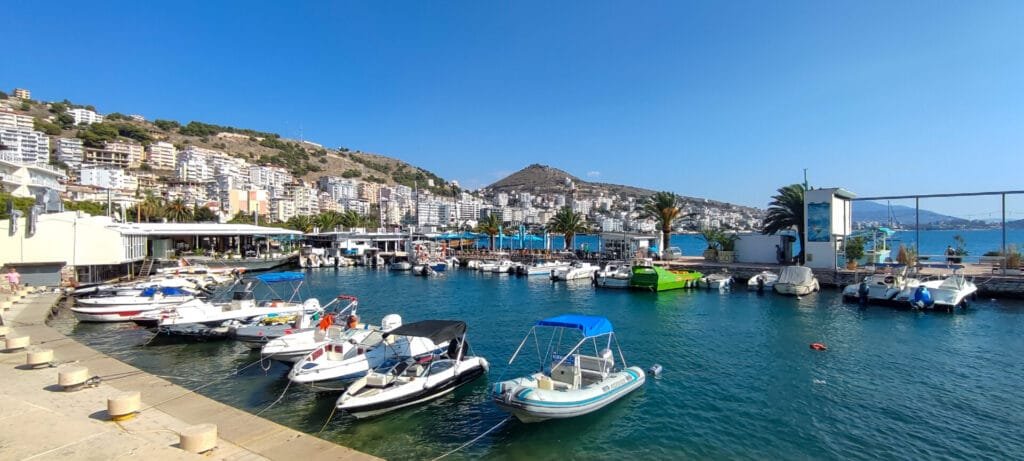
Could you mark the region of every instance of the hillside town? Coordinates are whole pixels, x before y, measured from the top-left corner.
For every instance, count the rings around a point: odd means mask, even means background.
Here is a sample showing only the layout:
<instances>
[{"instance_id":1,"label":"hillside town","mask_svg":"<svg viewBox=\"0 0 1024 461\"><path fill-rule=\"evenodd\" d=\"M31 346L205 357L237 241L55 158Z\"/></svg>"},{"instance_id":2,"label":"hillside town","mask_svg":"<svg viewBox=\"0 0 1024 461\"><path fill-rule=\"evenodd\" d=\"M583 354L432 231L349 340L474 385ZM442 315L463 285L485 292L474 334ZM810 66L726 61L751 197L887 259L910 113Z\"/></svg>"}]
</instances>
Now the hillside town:
<instances>
[{"instance_id":1,"label":"hillside town","mask_svg":"<svg viewBox=\"0 0 1024 461\"><path fill-rule=\"evenodd\" d=\"M0 100L0 168L4 190L17 197L35 197L48 190L57 191L63 200L104 203L111 215L128 221L140 218L127 211L148 197L210 210L219 222L237 220L284 224L296 216L313 216L327 212L354 212L381 228L412 228L421 231L472 229L482 219L495 213L506 227L542 228L560 208L567 206L586 217L593 230L607 232L633 231L654 232L655 220L641 216L639 204L644 198L593 187L582 188L566 174L556 192L536 193L530 190L463 190L455 180L444 184L430 177L408 185L371 176L325 171L314 179L298 176L285 166L257 162L226 149L228 140L264 140L249 133L220 131L210 137L221 150L146 136L143 142L117 134L97 142L82 130L116 117L99 113L94 107L32 101L30 90L17 88ZM749 230L758 228L763 217L762 210L698 200L684 202L685 219L679 220L679 231L713 228ZM288 141L304 149L327 154L322 146L308 141ZM32 103L48 108L45 118L29 114ZM141 115L115 115L118 120L147 122ZM40 130L59 123L67 127L47 133Z\"/></svg>"}]
</instances>

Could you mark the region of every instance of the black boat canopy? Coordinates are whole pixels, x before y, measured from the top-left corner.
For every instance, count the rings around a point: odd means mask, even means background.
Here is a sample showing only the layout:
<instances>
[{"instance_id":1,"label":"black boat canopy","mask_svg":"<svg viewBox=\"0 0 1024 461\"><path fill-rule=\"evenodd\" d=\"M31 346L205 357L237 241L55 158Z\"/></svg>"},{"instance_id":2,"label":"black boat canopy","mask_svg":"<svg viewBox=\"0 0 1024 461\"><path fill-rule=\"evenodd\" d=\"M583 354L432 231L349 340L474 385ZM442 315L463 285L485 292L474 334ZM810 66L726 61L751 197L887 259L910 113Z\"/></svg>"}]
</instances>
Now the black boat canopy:
<instances>
[{"instance_id":1,"label":"black boat canopy","mask_svg":"<svg viewBox=\"0 0 1024 461\"><path fill-rule=\"evenodd\" d=\"M465 333L467 329L466 323L462 321L448 320L426 320L422 321L405 324L382 335L386 337L393 335L402 336L423 337L428 338L436 344L462 337Z\"/></svg>"}]
</instances>

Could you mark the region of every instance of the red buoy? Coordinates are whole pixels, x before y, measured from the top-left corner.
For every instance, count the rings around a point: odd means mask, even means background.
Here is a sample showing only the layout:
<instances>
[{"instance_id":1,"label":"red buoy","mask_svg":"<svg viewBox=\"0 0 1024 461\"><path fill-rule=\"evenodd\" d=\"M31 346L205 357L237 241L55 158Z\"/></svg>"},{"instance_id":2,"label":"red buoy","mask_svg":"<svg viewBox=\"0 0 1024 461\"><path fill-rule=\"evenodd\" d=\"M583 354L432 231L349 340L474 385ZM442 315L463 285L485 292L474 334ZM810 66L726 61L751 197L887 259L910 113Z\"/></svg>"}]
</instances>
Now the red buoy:
<instances>
[{"instance_id":1,"label":"red buoy","mask_svg":"<svg viewBox=\"0 0 1024 461\"><path fill-rule=\"evenodd\" d=\"M810 349L811 349L819 351L823 351L827 350L827 348L823 343L819 343L815 342L810 344Z\"/></svg>"}]
</instances>

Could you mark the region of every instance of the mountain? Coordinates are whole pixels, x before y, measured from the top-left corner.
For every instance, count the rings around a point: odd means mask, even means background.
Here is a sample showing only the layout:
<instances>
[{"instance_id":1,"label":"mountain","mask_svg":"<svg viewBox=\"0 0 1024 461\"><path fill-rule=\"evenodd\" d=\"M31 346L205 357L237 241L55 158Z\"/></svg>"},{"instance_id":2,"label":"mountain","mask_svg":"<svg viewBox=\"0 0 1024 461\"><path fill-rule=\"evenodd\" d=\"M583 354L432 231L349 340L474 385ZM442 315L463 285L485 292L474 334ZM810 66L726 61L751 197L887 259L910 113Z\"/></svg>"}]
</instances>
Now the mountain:
<instances>
[{"instance_id":1,"label":"mountain","mask_svg":"<svg viewBox=\"0 0 1024 461\"><path fill-rule=\"evenodd\" d=\"M1007 221L1006 224L1007 229L1024 229L1024 219L1019 219L1021 220Z\"/></svg>"},{"instance_id":2,"label":"mountain","mask_svg":"<svg viewBox=\"0 0 1024 461\"><path fill-rule=\"evenodd\" d=\"M632 197L636 199L643 199L655 193L655 191L638 187L598 182L591 182L585 181L560 169L545 165L537 164L532 164L484 188L489 193L529 192L536 195L543 194L565 194L570 189L566 181L570 180L576 188L578 194L583 197L610 196ZM683 202L687 204L702 204L712 208L732 208L755 209L702 198L681 196Z\"/></svg>"},{"instance_id":3,"label":"mountain","mask_svg":"<svg viewBox=\"0 0 1024 461\"><path fill-rule=\"evenodd\" d=\"M855 201L852 208L852 222L869 222L888 223L890 219L890 209L889 205L868 201ZM919 215L921 225L967 223L967 220L922 209ZM906 226L913 226L915 222L915 208L902 205L891 205L891 212L892 220Z\"/></svg>"}]
</instances>

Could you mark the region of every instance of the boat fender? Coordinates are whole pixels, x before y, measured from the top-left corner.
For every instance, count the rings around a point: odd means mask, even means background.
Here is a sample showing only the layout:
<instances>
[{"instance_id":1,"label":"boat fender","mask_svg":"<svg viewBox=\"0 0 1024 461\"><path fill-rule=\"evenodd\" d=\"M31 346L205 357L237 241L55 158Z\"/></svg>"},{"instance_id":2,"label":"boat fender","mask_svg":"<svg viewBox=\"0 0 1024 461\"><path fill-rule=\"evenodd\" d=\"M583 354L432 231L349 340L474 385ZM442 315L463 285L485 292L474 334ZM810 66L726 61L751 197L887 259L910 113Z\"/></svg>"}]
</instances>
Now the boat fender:
<instances>
[{"instance_id":1,"label":"boat fender","mask_svg":"<svg viewBox=\"0 0 1024 461\"><path fill-rule=\"evenodd\" d=\"M347 323L347 328L350 329L354 329L357 327L359 319L357 315L356 314L352 314L348 316Z\"/></svg>"},{"instance_id":2,"label":"boat fender","mask_svg":"<svg viewBox=\"0 0 1024 461\"><path fill-rule=\"evenodd\" d=\"M827 348L825 344L816 342L809 345L810 349L818 351L823 351L827 350Z\"/></svg>"}]
</instances>

